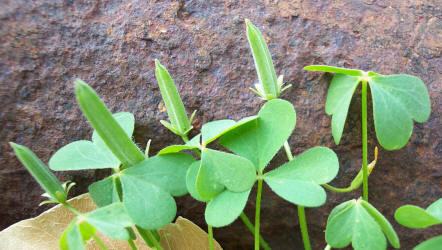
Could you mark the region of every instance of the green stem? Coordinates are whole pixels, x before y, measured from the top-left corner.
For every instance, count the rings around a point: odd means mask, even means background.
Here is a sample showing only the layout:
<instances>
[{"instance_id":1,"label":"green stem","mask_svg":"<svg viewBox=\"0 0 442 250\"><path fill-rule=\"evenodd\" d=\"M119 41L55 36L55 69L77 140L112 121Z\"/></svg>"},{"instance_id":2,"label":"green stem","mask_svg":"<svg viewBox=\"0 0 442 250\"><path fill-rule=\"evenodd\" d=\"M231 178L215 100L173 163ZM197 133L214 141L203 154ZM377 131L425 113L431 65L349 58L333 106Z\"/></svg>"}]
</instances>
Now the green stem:
<instances>
[{"instance_id":1,"label":"green stem","mask_svg":"<svg viewBox=\"0 0 442 250\"><path fill-rule=\"evenodd\" d=\"M146 230L146 232L148 236L151 240L154 246L157 250L163 250L163 249L160 244L157 240L156 238L150 230Z\"/></svg>"},{"instance_id":2,"label":"green stem","mask_svg":"<svg viewBox=\"0 0 442 250\"><path fill-rule=\"evenodd\" d=\"M346 188L340 188L334 187L330 185L326 184L322 184L323 187L331 191L341 193L350 192L354 190L355 188L351 186Z\"/></svg>"},{"instance_id":3,"label":"green stem","mask_svg":"<svg viewBox=\"0 0 442 250\"><path fill-rule=\"evenodd\" d=\"M129 239L128 242L132 250L137 250L137 248L132 239Z\"/></svg>"},{"instance_id":4,"label":"green stem","mask_svg":"<svg viewBox=\"0 0 442 250\"><path fill-rule=\"evenodd\" d=\"M106 250L107 250L107 248L104 244L94 232L92 235L93 238L101 248L101 249Z\"/></svg>"},{"instance_id":5,"label":"green stem","mask_svg":"<svg viewBox=\"0 0 442 250\"><path fill-rule=\"evenodd\" d=\"M260 205L261 201L262 185L263 180L262 178L258 178L258 182L257 193L256 202L255 221L255 230L254 234L255 240L255 250L259 250L260 222Z\"/></svg>"},{"instance_id":6,"label":"green stem","mask_svg":"<svg viewBox=\"0 0 442 250\"><path fill-rule=\"evenodd\" d=\"M214 250L213 235L213 230L212 226L208 225L209 241L209 248L210 250Z\"/></svg>"},{"instance_id":7,"label":"green stem","mask_svg":"<svg viewBox=\"0 0 442 250\"><path fill-rule=\"evenodd\" d=\"M311 250L311 247L309 239L308 230L306 221L305 210L303 206L298 206L298 214L300 226L304 248L307 250Z\"/></svg>"},{"instance_id":8,"label":"green stem","mask_svg":"<svg viewBox=\"0 0 442 250\"><path fill-rule=\"evenodd\" d=\"M253 235L255 231L254 229L254 226L246 215L245 215L243 211L240 215L240 217L243 222L252 233ZM266 250L270 250L271 249L269 245L267 243L260 234L259 238L260 244L262 247L262 248Z\"/></svg>"},{"instance_id":9,"label":"green stem","mask_svg":"<svg viewBox=\"0 0 442 250\"><path fill-rule=\"evenodd\" d=\"M288 141L285 141L284 143L284 147L287 157L289 161L293 160L294 157L293 156L291 152L290 145L289 147Z\"/></svg>"},{"instance_id":10,"label":"green stem","mask_svg":"<svg viewBox=\"0 0 442 250\"><path fill-rule=\"evenodd\" d=\"M64 202L60 204L64 205L63 206L67 208L74 213L79 216L80 216L83 214L77 210L73 207L67 202Z\"/></svg>"},{"instance_id":11,"label":"green stem","mask_svg":"<svg viewBox=\"0 0 442 250\"><path fill-rule=\"evenodd\" d=\"M368 165L367 154L368 154L367 149L367 81L362 81L362 143L363 165L363 199L368 202L368 170L367 163Z\"/></svg>"},{"instance_id":12,"label":"green stem","mask_svg":"<svg viewBox=\"0 0 442 250\"><path fill-rule=\"evenodd\" d=\"M305 250L311 250L311 247L309 238L307 225L306 221L305 210L303 206L297 205L298 210L298 214L301 232L303 242ZM287 157L289 161L293 160L293 156L291 152L290 145L289 147L288 141L284 141L284 147Z\"/></svg>"}]
</instances>

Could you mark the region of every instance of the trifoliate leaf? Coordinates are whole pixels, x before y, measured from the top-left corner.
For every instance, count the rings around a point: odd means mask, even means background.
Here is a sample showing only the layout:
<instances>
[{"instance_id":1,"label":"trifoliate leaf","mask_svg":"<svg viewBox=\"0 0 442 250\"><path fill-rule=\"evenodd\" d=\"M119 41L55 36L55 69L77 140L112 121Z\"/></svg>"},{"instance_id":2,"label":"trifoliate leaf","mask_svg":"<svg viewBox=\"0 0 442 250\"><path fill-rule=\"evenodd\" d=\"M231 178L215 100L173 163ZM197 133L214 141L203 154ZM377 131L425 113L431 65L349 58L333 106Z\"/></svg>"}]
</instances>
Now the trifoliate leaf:
<instances>
[{"instance_id":1,"label":"trifoliate leaf","mask_svg":"<svg viewBox=\"0 0 442 250\"><path fill-rule=\"evenodd\" d=\"M226 188L231 191L236 192L243 192L249 190L253 185L256 179L256 172L255 168L251 162L245 158L232 154L209 149L202 150L201 165L198 174L196 184L196 190L201 197L205 199L210 199L214 197Z\"/></svg>"},{"instance_id":2,"label":"trifoliate leaf","mask_svg":"<svg viewBox=\"0 0 442 250\"><path fill-rule=\"evenodd\" d=\"M258 114L258 119L234 129L222 136L220 139L221 144L233 152L250 160L255 166L258 171L262 172L263 170L289 137L295 127L296 119L296 114L292 104L284 100L276 99L267 102L261 109Z\"/></svg>"},{"instance_id":3,"label":"trifoliate leaf","mask_svg":"<svg viewBox=\"0 0 442 250\"><path fill-rule=\"evenodd\" d=\"M417 77L409 75L391 75L387 76L373 76L369 82L373 100L373 113L376 133L379 143L386 149L393 150L402 148L410 138L413 127L413 120L420 122L425 122L429 117L431 109L431 105L427 89L424 83Z\"/></svg>"},{"instance_id":4,"label":"trifoliate leaf","mask_svg":"<svg viewBox=\"0 0 442 250\"><path fill-rule=\"evenodd\" d=\"M334 208L329 216L325 233L326 240L329 245L334 248L342 248L347 246L351 243L353 248L356 250L377 250L375 249L385 250L387 246L385 237L383 233L384 231L393 247L398 248L399 246L399 241L396 234L388 221L372 206L365 201L360 199L346 202Z\"/></svg>"},{"instance_id":5,"label":"trifoliate leaf","mask_svg":"<svg viewBox=\"0 0 442 250\"><path fill-rule=\"evenodd\" d=\"M205 212L205 219L208 225L216 227L221 227L226 226L230 224L239 217L245 206L247 202L250 192L250 190L241 193L233 192L225 190L208 202Z\"/></svg>"},{"instance_id":6,"label":"trifoliate leaf","mask_svg":"<svg viewBox=\"0 0 442 250\"><path fill-rule=\"evenodd\" d=\"M115 185L115 181L113 176L111 176L104 179L91 184L88 189L91 196L91 197L97 206L101 207L109 205L115 202L121 201L120 200Z\"/></svg>"},{"instance_id":7,"label":"trifoliate leaf","mask_svg":"<svg viewBox=\"0 0 442 250\"><path fill-rule=\"evenodd\" d=\"M324 190L320 185L331 181L337 175L339 168L339 163L336 154L331 150L325 147L315 147L303 153L289 162L276 169L269 172L264 175L264 180L272 189L276 193L283 198L295 204L310 207L314 207L322 205L326 199L326 194Z\"/></svg>"}]
</instances>

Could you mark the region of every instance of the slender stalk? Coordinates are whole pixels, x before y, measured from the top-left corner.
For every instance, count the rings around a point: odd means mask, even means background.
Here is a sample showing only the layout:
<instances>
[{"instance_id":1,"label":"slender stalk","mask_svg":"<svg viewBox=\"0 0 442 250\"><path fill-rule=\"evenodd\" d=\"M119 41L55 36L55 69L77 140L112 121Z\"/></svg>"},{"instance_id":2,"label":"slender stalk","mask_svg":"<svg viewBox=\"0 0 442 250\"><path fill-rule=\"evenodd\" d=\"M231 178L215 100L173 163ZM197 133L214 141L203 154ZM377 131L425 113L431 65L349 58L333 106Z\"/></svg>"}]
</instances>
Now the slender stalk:
<instances>
[{"instance_id":1,"label":"slender stalk","mask_svg":"<svg viewBox=\"0 0 442 250\"><path fill-rule=\"evenodd\" d=\"M362 81L362 143L363 165L363 199L368 202L368 170L367 163L368 165L367 154L368 154L367 149L367 95L367 81Z\"/></svg>"},{"instance_id":2,"label":"slender stalk","mask_svg":"<svg viewBox=\"0 0 442 250\"><path fill-rule=\"evenodd\" d=\"M342 188L334 187L330 185L326 184L322 184L323 187L331 191L341 193L350 192L354 190L355 188L351 186L346 188Z\"/></svg>"},{"instance_id":3,"label":"slender stalk","mask_svg":"<svg viewBox=\"0 0 442 250\"><path fill-rule=\"evenodd\" d=\"M146 230L136 225L135 226L136 228L141 237L148 246L150 247L154 246L154 244L151 239L147 232L149 230Z\"/></svg>"},{"instance_id":4,"label":"slender stalk","mask_svg":"<svg viewBox=\"0 0 442 250\"><path fill-rule=\"evenodd\" d=\"M132 239L129 239L128 242L132 250L137 250L137 248Z\"/></svg>"},{"instance_id":5,"label":"slender stalk","mask_svg":"<svg viewBox=\"0 0 442 250\"><path fill-rule=\"evenodd\" d=\"M304 248L307 250L311 250L311 247L309 239L307 224L306 222L305 209L303 206L298 206L298 214L300 226Z\"/></svg>"},{"instance_id":6,"label":"slender stalk","mask_svg":"<svg viewBox=\"0 0 442 250\"><path fill-rule=\"evenodd\" d=\"M213 230L212 226L208 225L209 241L209 248L210 250L214 250L213 235Z\"/></svg>"},{"instance_id":7,"label":"slender stalk","mask_svg":"<svg viewBox=\"0 0 442 250\"><path fill-rule=\"evenodd\" d=\"M244 213L243 211L240 215L240 217L243 222L252 233L253 235L255 231L254 229L254 226L248 218ZM260 236L259 240L260 242L261 247L266 250L270 250L271 249L270 247L264 239Z\"/></svg>"},{"instance_id":8,"label":"slender stalk","mask_svg":"<svg viewBox=\"0 0 442 250\"><path fill-rule=\"evenodd\" d=\"M157 250L163 250L163 249L160 244L157 240L155 236L154 236L150 230L146 230L146 233L152 242L154 246Z\"/></svg>"},{"instance_id":9,"label":"slender stalk","mask_svg":"<svg viewBox=\"0 0 442 250\"><path fill-rule=\"evenodd\" d=\"M107 248L97 235L94 233L92 235L93 238L97 243L100 247L101 249L106 250L107 250Z\"/></svg>"},{"instance_id":10,"label":"slender stalk","mask_svg":"<svg viewBox=\"0 0 442 250\"><path fill-rule=\"evenodd\" d=\"M307 225L306 221L305 210L303 206L297 206L300 226L303 243L306 250L311 250L311 246L309 238ZM291 152L290 145L289 147L288 141L284 141L284 147L287 157L289 161L293 160L293 156Z\"/></svg>"},{"instance_id":11,"label":"slender stalk","mask_svg":"<svg viewBox=\"0 0 442 250\"><path fill-rule=\"evenodd\" d=\"M260 226L260 205L261 201L262 185L263 179L259 177L257 183L258 181L257 193L256 202L255 221L255 230L254 234L255 240L255 250L259 250Z\"/></svg>"},{"instance_id":12,"label":"slender stalk","mask_svg":"<svg viewBox=\"0 0 442 250\"><path fill-rule=\"evenodd\" d=\"M80 216L83 214L77 210L73 207L67 202L64 202L60 204L64 205L63 206L67 208L74 213L79 216Z\"/></svg>"}]
</instances>

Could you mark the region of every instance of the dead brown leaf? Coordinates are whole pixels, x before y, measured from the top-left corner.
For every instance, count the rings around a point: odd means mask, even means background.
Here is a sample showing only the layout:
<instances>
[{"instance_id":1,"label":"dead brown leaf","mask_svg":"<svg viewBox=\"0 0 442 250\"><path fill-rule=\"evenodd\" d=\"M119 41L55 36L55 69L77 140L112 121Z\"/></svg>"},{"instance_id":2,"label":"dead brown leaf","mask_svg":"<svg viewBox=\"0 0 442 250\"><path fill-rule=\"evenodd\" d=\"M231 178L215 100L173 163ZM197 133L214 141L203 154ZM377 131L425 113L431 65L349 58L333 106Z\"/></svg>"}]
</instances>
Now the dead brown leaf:
<instances>
[{"instance_id":1,"label":"dead brown leaf","mask_svg":"<svg viewBox=\"0 0 442 250\"><path fill-rule=\"evenodd\" d=\"M63 232L76 215L61 205L57 205L34 218L24 220L14 224L0 232L0 250L23 249L36 250L49 249L47 250L59 249L58 241ZM182 217L178 217L175 223L172 223L158 230L161 236L161 245L166 250L190 250L194 249L199 250L209 249L208 244L208 234L192 222ZM69 203L78 210L83 213L91 211L97 208L88 194L84 194L69 200ZM122 250L131 249L127 242L118 240L113 240L99 233L98 234L108 249ZM134 242L139 250L150 250L138 234L137 238ZM100 247L91 239L87 244L87 249L100 249ZM215 249L222 249L220 245L215 241Z\"/></svg>"}]
</instances>

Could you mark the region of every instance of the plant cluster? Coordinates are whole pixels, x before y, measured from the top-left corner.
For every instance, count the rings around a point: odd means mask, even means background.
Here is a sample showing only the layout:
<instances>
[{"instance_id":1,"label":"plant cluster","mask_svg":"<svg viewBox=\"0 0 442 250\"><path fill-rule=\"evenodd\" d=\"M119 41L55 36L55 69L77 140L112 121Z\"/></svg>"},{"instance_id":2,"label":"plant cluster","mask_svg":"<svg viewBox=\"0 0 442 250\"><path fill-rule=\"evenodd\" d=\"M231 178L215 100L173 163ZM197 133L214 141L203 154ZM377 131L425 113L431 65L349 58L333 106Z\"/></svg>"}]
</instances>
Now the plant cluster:
<instances>
[{"instance_id":1,"label":"plant cluster","mask_svg":"<svg viewBox=\"0 0 442 250\"><path fill-rule=\"evenodd\" d=\"M94 130L91 140L82 140L70 143L56 152L49 161L50 169L58 171L111 168L111 176L89 185L89 193L99 209L85 214L79 212L67 202L67 195L73 183L61 184L40 159L26 147L11 143L16 155L46 192L49 200L42 203L61 203L77 215L60 239L60 248L65 249L84 249L84 243L92 237L103 249L107 248L96 234L97 230L113 239L125 240L134 249L135 230L151 248L162 249L157 229L170 223L176 216L177 208L173 197L189 194L196 200L206 204L205 217L208 227L210 249L213 249L213 227L222 227L230 224L239 217L255 236L255 249L270 249L269 245L260 235L260 209L262 188L264 182L279 196L297 206L304 248L311 249L304 207L318 207L326 202L326 189L336 192L348 192L363 186L363 198L347 201L334 208L329 215L325 236L328 249L345 247L351 243L354 249L386 249L388 240L393 247L400 248L399 240L392 226L382 214L368 202L368 176L376 164L377 148L374 161L368 165L367 124L367 89L369 85L373 99L374 123L379 144L389 151L402 148L410 138L414 121L425 122L430 115L430 101L426 87L419 78L408 75L382 75L377 73L319 65L308 66L304 69L335 73L328 91L325 113L332 115L332 132L336 145L340 142L351 99L358 85L362 84L362 168L348 188L337 188L327 184L336 177L339 169L338 157L331 149L324 147L314 147L294 157L287 141L296 126L296 113L292 104L279 98L280 94L292 85L284 86L282 75L277 78L269 50L261 33L250 21L246 20L247 33L259 80L252 91L259 95L265 102L257 115L244 118L238 121L223 119L209 122L203 125L199 134L189 140L188 136L195 113L189 119L173 80L165 67L155 60L155 73L168 114L170 122L160 121L166 128L182 138L184 144L165 147L154 156L149 156L150 140L143 153L131 138L134 128L134 115L125 112L112 114L91 87L79 79L75 80L75 91L78 104ZM399 223L411 227L422 227L442 223L442 203L440 199L426 210L412 206L400 207L395 216ZM255 182L257 187L255 222L251 222L243 212ZM284 148L288 161L274 170L265 171L266 167L281 148ZM440 244L441 236L421 245L416 249L432 249L427 245ZM213 141L217 141L231 153L210 148Z\"/></svg>"}]
</instances>

